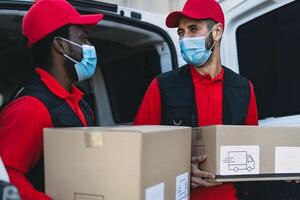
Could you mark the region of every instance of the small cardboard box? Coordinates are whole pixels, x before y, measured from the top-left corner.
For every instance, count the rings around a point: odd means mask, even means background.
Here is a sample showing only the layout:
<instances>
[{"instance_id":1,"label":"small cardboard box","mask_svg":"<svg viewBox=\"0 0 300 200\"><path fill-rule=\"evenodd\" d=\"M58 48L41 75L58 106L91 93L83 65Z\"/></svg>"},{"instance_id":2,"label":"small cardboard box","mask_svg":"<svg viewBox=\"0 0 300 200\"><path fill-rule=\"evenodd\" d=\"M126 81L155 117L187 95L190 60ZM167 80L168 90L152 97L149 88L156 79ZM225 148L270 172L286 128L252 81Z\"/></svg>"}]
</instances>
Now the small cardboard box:
<instances>
[{"instance_id":1,"label":"small cardboard box","mask_svg":"<svg viewBox=\"0 0 300 200\"><path fill-rule=\"evenodd\" d=\"M46 194L57 200L170 200L188 200L189 196L189 180L191 149L191 128L185 127L151 126L134 126L129 127L107 128L96 127L92 128L59 128L45 129L44 138L45 182Z\"/></svg>"},{"instance_id":2,"label":"small cardboard box","mask_svg":"<svg viewBox=\"0 0 300 200\"><path fill-rule=\"evenodd\" d=\"M199 128L194 128L192 136L192 156L207 154L207 160L200 165L201 169L212 172L216 175L216 179L210 181L223 182L256 181L265 180L300 180L300 128L296 127L269 127L247 126L234 126L218 125Z\"/></svg>"}]
</instances>

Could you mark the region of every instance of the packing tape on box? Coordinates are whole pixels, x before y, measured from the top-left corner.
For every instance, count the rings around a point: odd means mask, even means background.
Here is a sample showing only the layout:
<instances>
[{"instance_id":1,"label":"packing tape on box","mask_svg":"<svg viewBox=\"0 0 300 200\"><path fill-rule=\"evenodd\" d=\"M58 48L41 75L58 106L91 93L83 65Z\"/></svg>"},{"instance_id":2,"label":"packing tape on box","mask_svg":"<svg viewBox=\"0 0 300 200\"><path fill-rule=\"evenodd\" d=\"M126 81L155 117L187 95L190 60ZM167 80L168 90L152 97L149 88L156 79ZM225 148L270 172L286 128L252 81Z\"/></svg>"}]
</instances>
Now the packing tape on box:
<instances>
[{"instance_id":1,"label":"packing tape on box","mask_svg":"<svg viewBox=\"0 0 300 200\"><path fill-rule=\"evenodd\" d=\"M86 147L89 148L102 147L103 145L103 137L101 133L99 132L85 132L85 139Z\"/></svg>"},{"instance_id":2,"label":"packing tape on box","mask_svg":"<svg viewBox=\"0 0 300 200\"><path fill-rule=\"evenodd\" d=\"M192 153L191 151L192 157L196 156L200 156L205 154L206 150L205 152L205 145L201 142L199 143L200 139L201 141L203 137L203 131L204 130L200 129L197 128L192 130Z\"/></svg>"}]
</instances>

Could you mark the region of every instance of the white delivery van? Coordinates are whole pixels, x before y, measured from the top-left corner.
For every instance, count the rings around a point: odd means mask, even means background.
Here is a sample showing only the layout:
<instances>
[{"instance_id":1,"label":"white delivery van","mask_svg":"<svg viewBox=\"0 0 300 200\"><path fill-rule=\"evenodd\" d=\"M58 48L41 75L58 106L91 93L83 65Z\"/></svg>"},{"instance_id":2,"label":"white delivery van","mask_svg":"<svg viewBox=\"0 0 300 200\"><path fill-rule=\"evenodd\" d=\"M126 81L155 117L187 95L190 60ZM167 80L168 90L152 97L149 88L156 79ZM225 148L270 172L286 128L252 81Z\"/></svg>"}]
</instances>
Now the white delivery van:
<instances>
[{"instance_id":1,"label":"white delivery van","mask_svg":"<svg viewBox=\"0 0 300 200\"><path fill-rule=\"evenodd\" d=\"M300 126L300 80L299 76L300 70L299 56L300 48L300 39L299 35L300 25L300 1L296 0L221 0L220 2L224 10L226 19L226 27L222 44L222 60L224 65L245 76L253 82L255 89L260 121L258 122L262 126Z\"/></svg>"},{"instance_id":2,"label":"white delivery van","mask_svg":"<svg viewBox=\"0 0 300 200\"><path fill-rule=\"evenodd\" d=\"M165 15L157 14L144 11L121 7L117 5L91 0L70 0L71 4L75 6L81 13L104 13L105 17L90 35L91 41L96 47L99 59L96 73L93 79L79 83L78 86L85 92L87 101L93 108L98 126L108 125L131 124L148 85L156 75L176 68L184 64L179 52L176 29L170 29L165 26ZM298 60L300 49L299 31L300 27L300 1L286 0L219 0L224 10L226 19L226 27L222 44L222 61L224 65L245 76L253 82L255 88L259 113L260 125L267 126L296 126L300 124L300 70ZM0 103L3 107L14 95L22 85L32 77L33 69L28 50L23 41L21 30L22 18L32 4L34 0L0 0Z\"/></svg>"},{"instance_id":3,"label":"white delivery van","mask_svg":"<svg viewBox=\"0 0 300 200\"><path fill-rule=\"evenodd\" d=\"M95 45L98 55L98 64L96 73L92 80L80 82L78 86L85 92L87 101L93 108L98 125L112 125L128 123L132 122L147 87L153 78L160 73L171 70L178 67L177 55L175 46L168 32L163 28L164 20L164 16L162 15L122 8L117 5L90 0L71 0L70 3L82 13L105 13L105 18L95 28L90 34L91 42ZM17 91L33 76L34 72L30 57L29 51L25 44L22 34L21 26L23 17L33 3L33 0L0 0L0 93L1 107L3 108L10 99L13 99Z\"/></svg>"}]
</instances>

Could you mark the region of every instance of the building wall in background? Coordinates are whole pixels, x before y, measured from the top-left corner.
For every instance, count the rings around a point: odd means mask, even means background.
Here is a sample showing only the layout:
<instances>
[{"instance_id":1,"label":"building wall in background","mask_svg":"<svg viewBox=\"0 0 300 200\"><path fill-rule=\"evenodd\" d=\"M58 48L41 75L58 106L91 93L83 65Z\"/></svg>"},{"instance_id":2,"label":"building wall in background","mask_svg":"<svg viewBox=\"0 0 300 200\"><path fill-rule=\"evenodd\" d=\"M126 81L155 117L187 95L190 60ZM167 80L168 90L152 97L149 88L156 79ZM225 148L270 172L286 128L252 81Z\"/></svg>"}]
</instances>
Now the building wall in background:
<instances>
[{"instance_id":1,"label":"building wall in background","mask_svg":"<svg viewBox=\"0 0 300 200\"><path fill-rule=\"evenodd\" d=\"M121 6L133 8L137 9L146 10L152 12L157 12L163 14L169 13L169 12L174 10L178 10L182 8L186 0L101 0L99 1L110 3L117 4Z\"/></svg>"},{"instance_id":2,"label":"building wall in background","mask_svg":"<svg viewBox=\"0 0 300 200\"><path fill-rule=\"evenodd\" d=\"M186 0L98 0L100 1L110 3L117 4L121 6L132 8L149 11L152 12L156 12L162 14L166 14L172 11L177 10L181 10ZM228 10L241 2L246 0L217 0L221 5L224 11Z\"/></svg>"}]
</instances>

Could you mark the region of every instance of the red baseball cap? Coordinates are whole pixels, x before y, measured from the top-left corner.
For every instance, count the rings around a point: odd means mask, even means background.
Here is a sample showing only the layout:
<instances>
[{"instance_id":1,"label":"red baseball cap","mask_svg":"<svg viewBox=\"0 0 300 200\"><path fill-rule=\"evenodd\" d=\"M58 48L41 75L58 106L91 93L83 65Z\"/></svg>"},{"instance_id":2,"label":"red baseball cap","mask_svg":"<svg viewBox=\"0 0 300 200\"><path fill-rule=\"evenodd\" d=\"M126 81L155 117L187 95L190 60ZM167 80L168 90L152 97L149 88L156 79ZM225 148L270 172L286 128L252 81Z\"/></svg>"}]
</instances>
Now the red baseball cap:
<instances>
[{"instance_id":1,"label":"red baseball cap","mask_svg":"<svg viewBox=\"0 0 300 200\"><path fill-rule=\"evenodd\" d=\"M176 11L172 12L168 15L166 19L166 23L167 27L172 28L178 27L180 18L184 16L193 19L211 19L217 22L222 24L224 28L224 14L219 4L216 0L187 0L182 11Z\"/></svg>"},{"instance_id":2,"label":"red baseball cap","mask_svg":"<svg viewBox=\"0 0 300 200\"><path fill-rule=\"evenodd\" d=\"M68 24L81 25L85 25L91 27L95 26L104 16L102 14L80 15L78 11L68 2L65 0L37 0L29 10L26 14L23 19L22 25L23 33L26 37L28 41L29 46L31 46L49 34L62 27Z\"/></svg>"}]
</instances>

